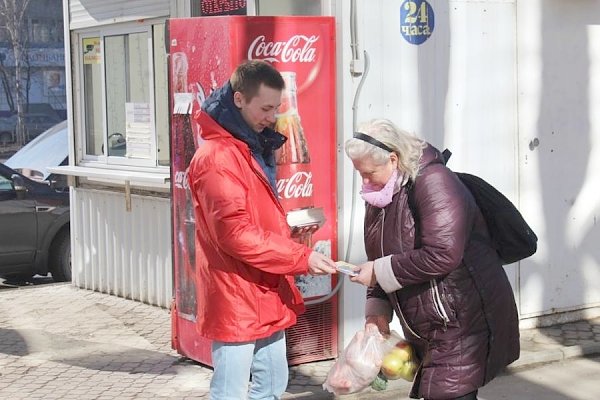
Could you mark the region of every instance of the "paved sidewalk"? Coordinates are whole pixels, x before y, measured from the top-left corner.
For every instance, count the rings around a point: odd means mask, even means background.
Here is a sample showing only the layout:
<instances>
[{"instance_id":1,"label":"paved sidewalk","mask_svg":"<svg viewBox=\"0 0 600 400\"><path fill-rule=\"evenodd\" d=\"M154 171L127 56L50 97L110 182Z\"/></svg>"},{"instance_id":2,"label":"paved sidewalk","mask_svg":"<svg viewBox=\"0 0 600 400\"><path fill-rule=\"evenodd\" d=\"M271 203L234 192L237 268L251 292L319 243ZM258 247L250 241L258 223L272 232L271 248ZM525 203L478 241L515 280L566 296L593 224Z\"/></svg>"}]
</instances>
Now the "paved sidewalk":
<instances>
[{"instance_id":1,"label":"paved sidewalk","mask_svg":"<svg viewBox=\"0 0 600 400\"><path fill-rule=\"evenodd\" d=\"M170 316L167 310L133 301L77 288L65 283L23 288L0 290L0 399L76 399L80 400L175 399L207 399L211 370L181 357L170 347ZM535 363L561 360L572 357L600 352L600 318L592 320L566 324L540 329L522 330L522 356L509 370L528 366ZM289 387L284 399L333 399L320 387L334 361L324 361L291 368ZM342 396L343 399L376 399L387 398L406 399L410 383L402 381L393 381L386 392L367 391L356 395Z\"/></svg>"}]
</instances>

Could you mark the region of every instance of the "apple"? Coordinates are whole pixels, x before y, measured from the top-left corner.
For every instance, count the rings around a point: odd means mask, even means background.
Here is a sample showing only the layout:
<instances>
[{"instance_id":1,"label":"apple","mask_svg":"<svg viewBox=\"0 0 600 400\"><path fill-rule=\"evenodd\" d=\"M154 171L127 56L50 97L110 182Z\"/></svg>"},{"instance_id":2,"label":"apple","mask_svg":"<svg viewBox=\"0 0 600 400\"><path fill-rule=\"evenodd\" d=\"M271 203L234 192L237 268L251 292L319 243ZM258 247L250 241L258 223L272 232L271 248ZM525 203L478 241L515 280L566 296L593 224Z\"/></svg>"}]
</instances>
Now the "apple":
<instances>
[{"instance_id":1,"label":"apple","mask_svg":"<svg viewBox=\"0 0 600 400\"><path fill-rule=\"evenodd\" d=\"M400 341L385 355L382 361L381 372L388 379L393 380L401 378L412 381L415 373L419 365L414 360L414 351L412 347L408 342Z\"/></svg>"},{"instance_id":2,"label":"apple","mask_svg":"<svg viewBox=\"0 0 600 400\"><path fill-rule=\"evenodd\" d=\"M399 357L399 353L391 351L385 355L382 361L381 371L383 375L387 378L391 380L400 379L401 375L405 362Z\"/></svg>"},{"instance_id":3,"label":"apple","mask_svg":"<svg viewBox=\"0 0 600 400\"><path fill-rule=\"evenodd\" d=\"M408 381L413 381L416 372L418 367L417 363L413 361L408 361L404 363L402 368L400 372L400 377Z\"/></svg>"},{"instance_id":4,"label":"apple","mask_svg":"<svg viewBox=\"0 0 600 400\"><path fill-rule=\"evenodd\" d=\"M402 341L396 344L396 345L390 352L396 353L401 360L405 362L411 360L413 357L413 351L411 345L406 342Z\"/></svg>"}]
</instances>

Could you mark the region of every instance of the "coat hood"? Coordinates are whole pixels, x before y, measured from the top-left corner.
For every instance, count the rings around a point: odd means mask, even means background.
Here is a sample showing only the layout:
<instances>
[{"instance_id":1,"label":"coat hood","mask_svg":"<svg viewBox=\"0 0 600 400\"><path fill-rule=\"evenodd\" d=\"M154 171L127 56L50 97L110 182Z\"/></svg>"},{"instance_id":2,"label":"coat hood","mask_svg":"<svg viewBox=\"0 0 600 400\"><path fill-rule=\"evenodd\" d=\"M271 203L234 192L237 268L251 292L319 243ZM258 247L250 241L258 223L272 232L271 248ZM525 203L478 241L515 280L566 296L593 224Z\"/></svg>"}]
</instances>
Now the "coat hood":
<instances>
[{"instance_id":1,"label":"coat hood","mask_svg":"<svg viewBox=\"0 0 600 400\"><path fill-rule=\"evenodd\" d=\"M229 132L236 138L248 144L253 153L261 153L277 149L283 145L287 139L285 136L267 127L259 134L253 131L243 118L240 112L233 102L233 91L229 82L222 87L216 90L206 99L202 105L202 110L212 117L216 122Z\"/></svg>"},{"instance_id":2,"label":"coat hood","mask_svg":"<svg viewBox=\"0 0 600 400\"><path fill-rule=\"evenodd\" d=\"M429 144L423 149L423 153L420 160L419 167L420 172L427 166L431 164L444 164L445 166L445 161L443 156L441 152L436 148Z\"/></svg>"}]
</instances>

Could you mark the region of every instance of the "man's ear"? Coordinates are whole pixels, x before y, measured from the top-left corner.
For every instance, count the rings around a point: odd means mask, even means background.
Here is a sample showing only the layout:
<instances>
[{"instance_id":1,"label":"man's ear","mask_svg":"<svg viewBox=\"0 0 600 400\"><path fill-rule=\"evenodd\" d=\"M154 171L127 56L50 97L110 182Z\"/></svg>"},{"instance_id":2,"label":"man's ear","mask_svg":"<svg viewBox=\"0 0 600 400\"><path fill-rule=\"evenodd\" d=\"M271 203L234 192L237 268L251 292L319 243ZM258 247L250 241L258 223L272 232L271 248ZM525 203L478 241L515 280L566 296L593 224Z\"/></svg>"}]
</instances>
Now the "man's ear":
<instances>
[{"instance_id":1,"label":"man's ear","mask_svg":"<svg viewBox=\"0 0 600 400\"><path fill-rule=\"evenodd\" d=\"M244 100L244 97L242 93L237 91L235 91L233 95L233 100L236 107L241 108L243 104Z\"/></svg>"}]
</instances>

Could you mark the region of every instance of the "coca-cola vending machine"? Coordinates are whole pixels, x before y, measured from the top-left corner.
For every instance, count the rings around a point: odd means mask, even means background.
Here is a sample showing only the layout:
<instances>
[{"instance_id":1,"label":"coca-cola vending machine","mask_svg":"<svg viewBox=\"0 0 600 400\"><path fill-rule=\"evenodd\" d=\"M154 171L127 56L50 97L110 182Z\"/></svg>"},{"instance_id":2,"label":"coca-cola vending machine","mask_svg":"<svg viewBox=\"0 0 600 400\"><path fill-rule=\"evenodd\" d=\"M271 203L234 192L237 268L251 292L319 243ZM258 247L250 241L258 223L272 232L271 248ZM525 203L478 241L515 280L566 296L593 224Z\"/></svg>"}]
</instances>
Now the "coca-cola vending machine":
<instances>
[{"instance_id":1,"label":"coca-cola vending machine","mask_svg":"<svg viewBox=\"0 0 600 400\"><path fill-rule=\"evenodd\" d=\"M187 180L187 169L194 152L202 143L199 133L201 129L192 118L192 114L212 91L226 82L237 65L245 60L260 59L269 62L281 72L286 84L278 114L275 129L288 137L285 145L276 152L278 195L292 230L309 231L297 239L337 260L336 172L335 48L334 23L333 17L263 17L225 16L172 19L167 21L170 91L173 254L175 291L172 313L172 345L180 354L210 366L210 341L197 335L195 326L197 310L196 288L204 284L196 279L194 260L194 218ZM336 276L315 277L297 276L296 283L306 300L310 300L306 313L300 316L296 325L287 331L288 361L292 364L328 359L337 356L337 295L320 302L335 286Z\"/></svg>"}]
</instances>

